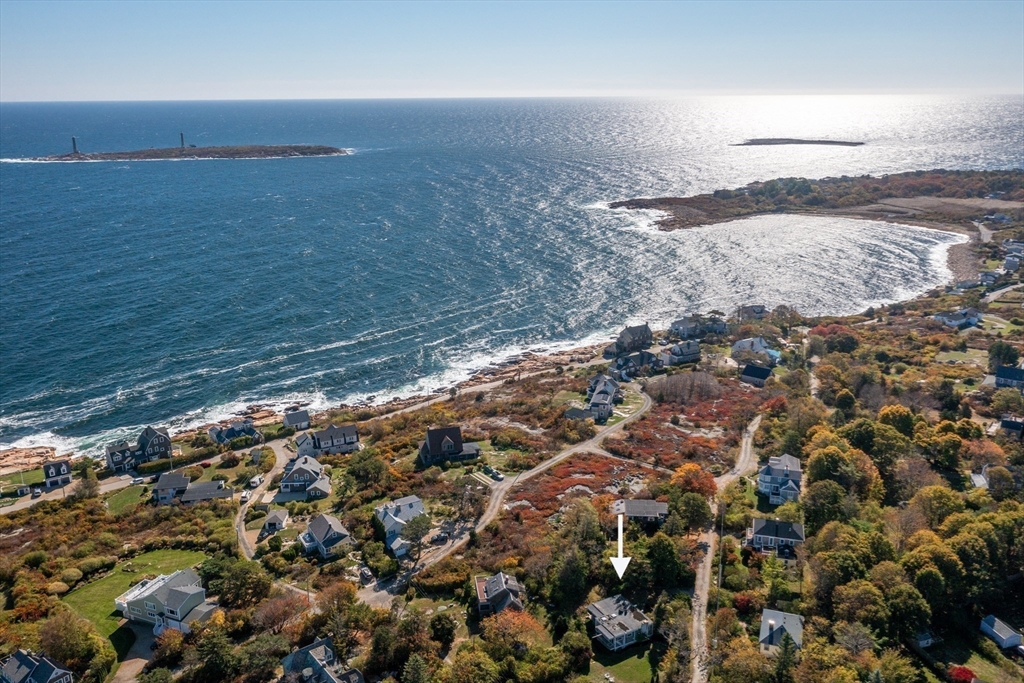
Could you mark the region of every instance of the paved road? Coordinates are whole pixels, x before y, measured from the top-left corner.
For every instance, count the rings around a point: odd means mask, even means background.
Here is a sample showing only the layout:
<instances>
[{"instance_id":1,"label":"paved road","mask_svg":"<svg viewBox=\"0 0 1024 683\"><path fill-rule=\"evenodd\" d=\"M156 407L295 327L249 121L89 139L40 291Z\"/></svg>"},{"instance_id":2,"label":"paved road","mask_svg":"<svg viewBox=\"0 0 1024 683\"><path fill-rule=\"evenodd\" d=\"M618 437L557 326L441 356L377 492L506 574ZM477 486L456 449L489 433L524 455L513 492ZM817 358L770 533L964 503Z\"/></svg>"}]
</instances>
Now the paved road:
<instances>
[{"instance_id":1,"label":"paved road","mask_svg":"<svg viewBox=\"0 0 1024 683\"><path fill-rule=\"evenodd\" d=\"M979 232L980 241L984 243L990 243L994 231L986 228L982 222L972 221L972 222L977 228Z\"/></svg>"},{"instance_id":2,"label":"paved road","mask_svg":"<svg viewBox=\"0 0 1024 683\"><path fill-rule=\"evenodd\" d=\"M514 478L509 477L492 485L488 506L474 528L480 532L499 515L505 498L516 484L528 480L570 457L576 454L587 452L597 452L606 453L599 447L602 441L648 411L652 405L652 399L647 395L641 392L642 404L634 413L615 425L604 429L590 439L565 449L555 456L532 469L521 473ZM357 594L359 600L376 607L386 607L394 596L396 588L402 587L414 572L409 571L396 578L384 583L372 584L359 590ZM468 540L469 526L453 535L451 541L429 557L422 558L416 569L418 571L439 561L465 545Z\"/></svg>"},{"instance_id":3,"label":"paved road","mask_svg":"<svg viewBox=\"0 0 1024 683\"><path fill-rule=\"evenodd\" d=\"M700 535L699 543L706 548L706 553L697 571L692 606L691 649L692 683L707 683L707 665L708 654L706 632L707 603L712 570L712 564L716 541L716 535L712 529ZM750 423L745 430L741 444L740 455L733 470L720 476L715 480L719 490L723 490L728 485L756 468L757 462L753 447L753 437L761 420L761 416L757 416ZM717 501L712 509L717 515L718 507Z\"/></svg>"},{"instance_id":4,"label":"paved road","mask_svg":"<svg viewBox=\"0 0 1024 683\"><path fill-rule=\"evenodd\" d=\"M264 477L264 481L254 489L246 489L252 491L250 501L257 500L260 494L266 491L273 477L284 471L285 465L295 454L285 448L285 440L277 440L264 444L271 447L275 454L275 465ZM252 559L255 552L245 533L245 513L249 507L249 502L240 505L235 520L235 528L239 543L239 548L245 559Z\"/></svg>"},{"instance_id":5,"label":"paved road","mask_svg":"<svg viewBox=\"0 0 1024 683\"><path fill-rule=\"evenodd\" d=\"M151 629L144 626L134 626L122 618L122 623L132 629L136 637L134 643L126 654L125 660L121 662L113 678L111 683L130 683L137 680L143 669L153 655L153 651L149 648L155 639Z\"/></svg>"},{"instance_id":6,"label":"paved road","mask_svg":"<svg viewBox=\"0 0 1024 683\"><path fill-rule=\"evenodd\" d=\"M994 291L986 295L981 300L986 303L991 303L995 301L1003 294L1009 291L1017 289L1024 286L1024 283L1021 283L1005 287Z\"/></svg>"}]
</instances>

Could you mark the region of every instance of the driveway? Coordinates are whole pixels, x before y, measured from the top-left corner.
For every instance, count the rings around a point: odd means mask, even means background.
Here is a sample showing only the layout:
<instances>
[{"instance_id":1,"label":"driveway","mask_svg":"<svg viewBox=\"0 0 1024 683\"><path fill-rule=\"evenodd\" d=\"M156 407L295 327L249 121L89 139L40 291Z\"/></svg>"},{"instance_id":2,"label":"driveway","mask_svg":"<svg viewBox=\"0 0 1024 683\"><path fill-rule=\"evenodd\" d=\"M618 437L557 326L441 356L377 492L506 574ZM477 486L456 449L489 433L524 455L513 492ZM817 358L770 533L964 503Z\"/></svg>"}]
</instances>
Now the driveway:
<instances>
[{"instance_id":1,"label":"driveway","mask_svg":"<svg viewBox=\"0 0 1024 683\"><path fill-rule=\"evenodd\" d=\"M126 620L123 625L127 625L132 629L136 636L135 642L129 650L124 661L120 665L115 674L111 683L130 683L136 680L154 653L150 648L155 639L151 628L129 624Z\"/></svg>"},{"instance_id":2,"label":"driveway","mask_svg":"<svg viewBox=\"0 0 1024 683\"><path fill-rule=\"evenodd\" d=\"M264 481L254 489L245 489L251 492L250 502L241 504L235 519L235 526L240 550L246 559L251 559L255 553L255 548L247 536L245 528L245 513L252 501L259 499L260 494L267 490L273 478L278 474L284 472L285 464L296 455L287 449L283 440L270 441L265 445L270 447L275 452L275 464L271 471L264 476Z\"/></svg>"}]
</instances>

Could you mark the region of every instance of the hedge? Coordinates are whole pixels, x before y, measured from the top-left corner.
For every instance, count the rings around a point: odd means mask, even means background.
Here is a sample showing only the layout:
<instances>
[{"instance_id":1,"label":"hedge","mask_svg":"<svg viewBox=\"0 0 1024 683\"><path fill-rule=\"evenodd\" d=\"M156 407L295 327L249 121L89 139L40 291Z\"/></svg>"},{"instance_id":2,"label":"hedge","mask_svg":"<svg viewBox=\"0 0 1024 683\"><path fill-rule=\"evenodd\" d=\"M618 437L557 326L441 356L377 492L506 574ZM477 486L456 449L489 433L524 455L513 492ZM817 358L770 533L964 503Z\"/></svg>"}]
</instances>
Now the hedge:
<instances>
[{"instance_id":1,"label":"hedge","mask_svg":"<svg viewBox=\"0 0 1024 683\"><path fill-rule=\"evenodd\" d=\"M195 463L218 454L220 449L216 446L209 446L198 449L187 455L177 456L170 459L160 459L150 462L141 464L136 467L136 471L140 474L152 474Z\"/></svg>"}]
</instances>

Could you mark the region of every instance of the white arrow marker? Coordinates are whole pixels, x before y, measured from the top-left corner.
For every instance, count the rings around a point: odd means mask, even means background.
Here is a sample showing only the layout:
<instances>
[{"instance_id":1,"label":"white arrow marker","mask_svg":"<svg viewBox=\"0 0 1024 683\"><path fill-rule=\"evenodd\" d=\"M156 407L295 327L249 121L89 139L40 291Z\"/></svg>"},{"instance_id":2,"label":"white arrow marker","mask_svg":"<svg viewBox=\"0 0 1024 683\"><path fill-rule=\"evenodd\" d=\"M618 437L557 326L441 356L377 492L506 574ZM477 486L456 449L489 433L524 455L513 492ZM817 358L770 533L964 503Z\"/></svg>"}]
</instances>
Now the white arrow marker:
<instances>
[{"instance_id":1,"label":"white arrow marker","mask_svg":"<svg viewBox=\"0 0 1024 683\"><path fill-rule=\"evenodd\" d=\"M618 556L610 559L616 571L619 578L621 579L631 559L630 557L623 557L623 514L618 514Z\"/></svg>"}]
</instances>

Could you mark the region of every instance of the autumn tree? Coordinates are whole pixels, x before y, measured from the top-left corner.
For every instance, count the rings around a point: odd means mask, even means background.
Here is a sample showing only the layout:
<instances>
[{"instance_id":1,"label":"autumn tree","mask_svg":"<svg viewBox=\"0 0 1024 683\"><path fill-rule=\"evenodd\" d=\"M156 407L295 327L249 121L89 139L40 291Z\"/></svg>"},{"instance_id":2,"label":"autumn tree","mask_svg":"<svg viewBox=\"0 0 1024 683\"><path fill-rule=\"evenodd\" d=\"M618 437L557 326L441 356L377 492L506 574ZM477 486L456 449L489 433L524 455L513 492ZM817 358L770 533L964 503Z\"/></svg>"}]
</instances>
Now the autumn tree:
<instances>
[{"instance_id":1,"label":"autumn tree","mask_svg":"<svg viewBox=\"0 0 1024 683\"><path fill-rule=\"evenodd\" d=\"M910 504L921 511L930 527L936 528L951 514L963 511L965 506L961 497L950 489L942 486L927 486L918 491L911 500Z\"/></svg>"},{"instance_id":2,"label":"autumn tree","mask_svg":"<svg viewBox=\"0 0 1024 683\"><path fill-rule=\"evenodd\" d=\"M888 425L894 428L901 434L909 438L913 436L915 423L913 412L908 408L902 405L896 404L882 407L879 411L878 416L878 423Z\"/></svg>"},{"instance_id":3,"label":"autumn tree","mask_svg":"<svg viewBox=\"0 0 1024 683\"><path fill-rule=\"evenodd\" d=\"M305 607L305 600L290 590L282 595L265 600L257 606L252 618L253 625L258 629L274 634L279 634L286 624L301 613Z\"/></svg>"},{"instance_id":4,"label":"autumn tree","mask_svg":"<svg viewBox=\"0 0 1024 683\"><path fill-rule=\"evenodd\" d=\"M802 502L805 518L809 533L814 533L828 522L836 520L843 520L847 518L845 503L847 492L839 484L829 479L811 484L808 488Z\"/></svg>"},{"instance_id":5,"label":"autumn tree","mask_svg":"<svg viewBox=\"0 0 1024 683\"><path fill-rule=\"evenodd\" d=\"M713 497L717 491L717 486L712 474L694 463L685 463L675 470L670 482L674 486L678 487L679 491L697 493L707 498Z\"/></svg>"}]
</instances>

